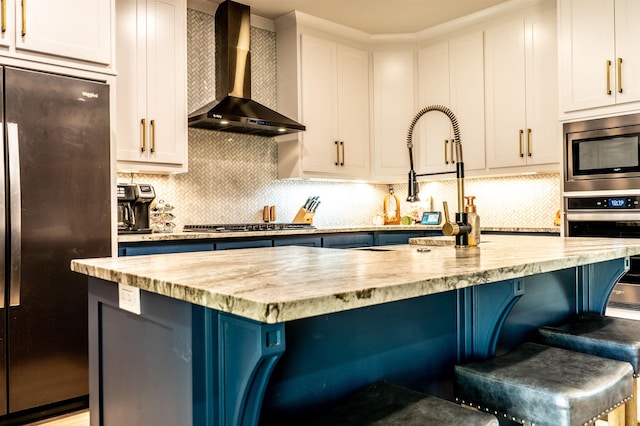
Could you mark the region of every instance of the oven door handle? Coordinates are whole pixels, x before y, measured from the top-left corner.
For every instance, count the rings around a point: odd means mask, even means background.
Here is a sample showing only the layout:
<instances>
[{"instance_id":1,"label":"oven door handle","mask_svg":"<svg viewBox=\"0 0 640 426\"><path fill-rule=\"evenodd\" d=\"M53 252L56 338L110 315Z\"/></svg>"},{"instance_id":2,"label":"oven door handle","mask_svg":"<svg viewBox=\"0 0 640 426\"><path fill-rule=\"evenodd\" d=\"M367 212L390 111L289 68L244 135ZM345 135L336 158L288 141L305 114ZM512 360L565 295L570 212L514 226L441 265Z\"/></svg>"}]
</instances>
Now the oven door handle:
<instances>
[{"instance_id":1,"label":"oven door handle","mask_svg":"<svg viewBox=\"0 0 640 426\"><path fill-rule=\"evenodd\" d=\"M566 212L566 220L569 222L600 221L605 222L626 222L633 221L635 222L640 221L640 212L622 212L610 213L592 212L594 213L584 212L576 213Z\"/></svg>"}]
</instances>

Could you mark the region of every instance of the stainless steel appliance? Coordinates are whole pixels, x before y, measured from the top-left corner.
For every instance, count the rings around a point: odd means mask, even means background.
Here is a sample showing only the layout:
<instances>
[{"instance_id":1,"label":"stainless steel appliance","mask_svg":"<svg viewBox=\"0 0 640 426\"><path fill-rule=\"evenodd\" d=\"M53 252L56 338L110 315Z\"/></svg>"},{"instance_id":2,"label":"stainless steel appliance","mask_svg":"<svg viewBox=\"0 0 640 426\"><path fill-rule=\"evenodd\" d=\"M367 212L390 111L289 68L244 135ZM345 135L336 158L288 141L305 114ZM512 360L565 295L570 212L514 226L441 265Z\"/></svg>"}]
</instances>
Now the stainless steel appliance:
<instances>
[{"instance_id":1,"label":"stainless steel appliance","mask_svg":"<svg viewBox=\"0 0 640 426\"><path fill-rule=\"evenodd\" d=\"M621 116L569 123L564 124L564 191L584 191L607 190L619 191L640 188L640 113Z\"/></svg>"},{"instance_id":2,"label":"stainless steel appliance","mask_svg":"<svg viewBox=\"0 0 640 426\"><path fill-rule=\"evenodd\" d=\"M601 237L624 238L640 238L640 195L609 194L605 193L601 195L589 195L586 193L574 196L568 196L564 198L565 220L565 235L573 237ZM629 309L640 310L640 257L632 257L629 270L620 280L610 297L609 306Z\"/></svg>"},{"instance_id":3,"label":"stainless steel appliance","mask_svg":"<svg viewBox=\"0 0 640 426\"><path fill-rule=\"evenodd\" d=\"M84 276L69 271L70 259L107 256L111 255L111 206L109 107L109 89L106 84L57 75L1 66L0 94L3 142L0 146L3 170L0 174L0 182L5 194L0 200L0 251L0 277L0 420L1 424L22 424L27 420L74 407L86 406L88 401L87 283Z\"/></svg>"},{"instance_id":4,"label":"stainless steel appliance","mask_svg":"<svg viewBox=\"0 0 640 426\"><path fill-rule=\"evenodd\" d=\"M118 219L118 234L147 233L151 233L149 214L150 203L155 199L155 192L153 186L146 184L117 184L117 191Z\"/></svg>"},{"instance_id":5,"label":"stainless steel appliance","mask_svg":"<svg viewBox=\"0 0 640 426\"><path fill-rule=\"evenodd\" d=\"M563 200L564 222L564 235L569 236L583 236L623 238L640 238L640 113L590 120L564 124L564 196ZM640 257L633 257L630 263L630 269L615 287L610 299L610 306L640 309Z\"/></svg>"},{"instance_id":6,"label":"stainless steel appliance","mask_svg":"<svg viewBox=\"0 0 640 426\"><path fill-rule=\"evenodd\" d=\"M251 87L250 10L249 6L226 0L219 4L215 14L215 77L216 99L193 112L189 115L188 122L190 127L270 137L305 131L305 126L251 99Z\"/></svg>"}]
</instances>

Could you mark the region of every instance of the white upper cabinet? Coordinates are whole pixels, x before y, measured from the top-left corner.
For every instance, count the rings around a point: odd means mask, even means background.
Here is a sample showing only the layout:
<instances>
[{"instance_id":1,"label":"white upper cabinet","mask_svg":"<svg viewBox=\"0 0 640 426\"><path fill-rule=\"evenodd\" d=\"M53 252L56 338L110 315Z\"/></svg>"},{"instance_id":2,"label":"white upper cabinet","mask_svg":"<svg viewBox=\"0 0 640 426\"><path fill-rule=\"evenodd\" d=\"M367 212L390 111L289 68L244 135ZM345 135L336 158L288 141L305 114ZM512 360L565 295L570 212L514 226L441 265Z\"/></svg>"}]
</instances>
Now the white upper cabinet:
<instances>
[{"instance_id":1,"label":"white upper cabinet","mask_svg":"<svg viewBox=\"0 0 640 426\"><path fill-rule=\"evenodd\" d=\"M419 109L432 105L442 105L452 110L458 121L460 130L465 170L480 170L485 168L484 112L483 35L481 31L420 49L418 56L419 92ZM418 173L433 173L452 172L456 170L453 143L454 135L451 122L447 116L438 112L430 112L419 119L414 132L414 145L417 145L416 169Z\"/></svg>"},{"instance_id":2,"label":"white upper cabinet","mask_svg":"<svg viewBox=\"0 0 640 426\"><path fill-rule=\"evenodd\" d=\"M557 109L558 100L556 57L556 15L554 2L546 2L541 6L513 15L489 25L485 33L486 142L488 168L514 167L545 164L556 164L560 160L561 140Z\"/></svg>"},{"instance_id":3,"label":"white upper cabinet","mask_svg":"<svg viewBox=\"0 0 640 426\"><path fill-rule=\"evenodd\" d=\"M302 134L303 146L302 168L305 173L335 174L366 178L369 172L369 154L368 57L366 51L352 48L306 34L301 34L301 82L302 120L308 130Z\"/></svg>"},{"instance_id":4,"label":"white upper cabinet","mask_svg":"<svg viewBox=\"0 0 640 426\"><path fill-rule=\"evenodd\" d=\"M619 105L640 100L640 81L637 77L640 73L640 2L636 0L558 0L559 28L561 107L564 112ZM621 106L628 109L634 106Z\"/></svg>"},{"instance_id":5,"label":"white upper cabinet","mask_svg":"<svg viewBox=\"0 0 640 426\"><path fill-rule=\"evenodd\" d=\"M0 43L0 54L30 60L78 68L103 70L112 64L112 29L114 18L114 0L62 0L56 1L34 0L3 0L0 6L1 20Z\"/></svg>"},{"instance_id":6,"label":"white upper cabinet","mask_svg":"<svg viewBox=\"0 0 640 426\"><path fill-rule=\"evenodd\" d=\"M306 132L280 137L278 149L278 178L339 178L368 179L370 171L369 128L369 65L368 52L346 39L314 30L307 30L296 23L292 25L291 16L281 20L277 36L278 48L278 104L283 114L296 118L306 126ZM288 76L299 76L299 85L294 84L295 78L280 85L281 78Z\"/></svg>"},{"instance_id":7,"label":"white upper cabinet","mask_svg":"<svg viewBox=\"0 0 640 426\"><path fill-rule=\"evenodd\" d=\"M410 169L407 145L407 132L411 121L417 112L415 108L416 87L415 78L415 49L403 47L390 50L382 50L373 52L373 113L374 121L373 125L374 133L373 137L374 163L372 177L376 180L388 180L395 181L406 178ZM414 136L414 149L417 141ZM413 152L415 162L417 153Z\"/></svg>"},{"instance_id":8,"label":"white upper cabinet","mask_svg":"<svg viewBox=\"0 0 640 426\"><path fill-rule=\"evenodd\" d=\"M187 117L186 92L186 0L117 0L117 53L118 75L116 82L116 104L117 120L116 135L118 170L123 171L131 170L164 173L183 172L187 170Z\"/></svg>"}]
</instances>

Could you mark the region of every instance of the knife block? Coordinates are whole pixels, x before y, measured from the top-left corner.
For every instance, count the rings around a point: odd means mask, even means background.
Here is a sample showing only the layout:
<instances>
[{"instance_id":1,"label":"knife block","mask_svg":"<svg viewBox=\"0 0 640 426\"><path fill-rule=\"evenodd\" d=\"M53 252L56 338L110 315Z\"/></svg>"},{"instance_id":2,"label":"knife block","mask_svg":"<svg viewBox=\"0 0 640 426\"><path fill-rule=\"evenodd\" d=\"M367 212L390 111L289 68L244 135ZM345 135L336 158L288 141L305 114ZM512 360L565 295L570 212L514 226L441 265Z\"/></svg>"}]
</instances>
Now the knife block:
<instances>
[{"instance_id":1,"label":"knife block","mask_svg":"<svg viewBox=\"0 0 640 426\"><path fill-rule=\"evenodd\" d=\"M305 209L304 208L300 208L300 209L297 213L292 222L295 223L308 223L312 225L313 223L313 218L315 214L315 212L309 212Z\"/></svg>"}]
</instances>

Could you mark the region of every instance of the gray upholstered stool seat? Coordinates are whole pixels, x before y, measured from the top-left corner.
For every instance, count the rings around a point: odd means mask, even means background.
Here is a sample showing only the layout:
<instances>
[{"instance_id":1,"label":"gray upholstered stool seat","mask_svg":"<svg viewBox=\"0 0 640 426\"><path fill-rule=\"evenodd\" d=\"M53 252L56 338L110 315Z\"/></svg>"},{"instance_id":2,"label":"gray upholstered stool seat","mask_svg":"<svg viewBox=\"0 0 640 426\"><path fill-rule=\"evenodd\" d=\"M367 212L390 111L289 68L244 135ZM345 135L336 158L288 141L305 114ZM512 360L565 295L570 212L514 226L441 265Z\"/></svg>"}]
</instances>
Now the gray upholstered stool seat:
<instances>
[{"instance_id":1,"label":"gray upholstered stool seat","mask_svg":"<svg viewBox=\"0 0 640 426\"><path fill-rule=\"evenodd\" d=\"M547 326L539 328L541 343L612 359L629 362L633 367L635 375L638 376L640 357L640 322L636 320L603 316L596 314L589 313L578 315L561 325L553 327Z\"/></svg>"},{"instance_id":2,"label":"gray upholstered stool seat","mask_svg":"<svg viewBox=\"0 0 640 426\"><path fill-rule=\"evenodd\" d=\"M541 327L539 331L541 342L545 344L617 360L629 362L634 370L634 389L638 387L637 380L640 369L640 322L636 320L611 317L591 313L579 314L561 325L553 327L549 326ZM637 398L637 392L634 392L634 399L627 404L626 413L626 424L637 424L637 409L638 405Z\"/></svg>"},{"instance_id":3,"label":"gray upholstered stool seat","mask_svg":"<svg viewBox=\"0 0 640 426\"><path fill-rule=\"evenodd\" d=\"M312 413L308 416L285 420L278 419L274 424L290 426L296 425L303 426L362 426L366 425L377 426L461 426L498 426L498 420L492 415L465 408L452 402L420 393L383 381L367 386L342 402L320 413Z\"/></svg>"},{"instance_id":4,"label":"gray upholstered stool seat","mask_svg":"<svg viewBox=\"0 0 640 426\"><path fill-rule=\"evenodd\" d=\"M588 424L624 403L631 397L633 390L633 369L629 363L612 360L534 343L525 343L509 353L483 362L473 362L455 367L456 396L459 402L528 425L574 426Z\"/></svg>"}]
</instances>

